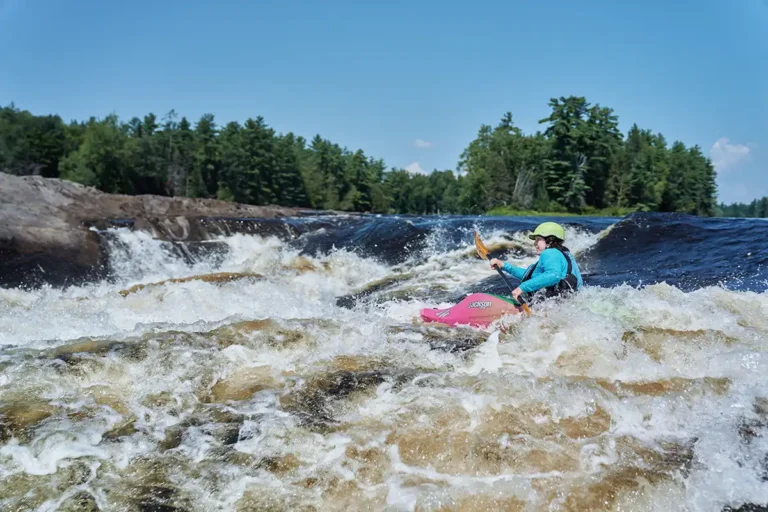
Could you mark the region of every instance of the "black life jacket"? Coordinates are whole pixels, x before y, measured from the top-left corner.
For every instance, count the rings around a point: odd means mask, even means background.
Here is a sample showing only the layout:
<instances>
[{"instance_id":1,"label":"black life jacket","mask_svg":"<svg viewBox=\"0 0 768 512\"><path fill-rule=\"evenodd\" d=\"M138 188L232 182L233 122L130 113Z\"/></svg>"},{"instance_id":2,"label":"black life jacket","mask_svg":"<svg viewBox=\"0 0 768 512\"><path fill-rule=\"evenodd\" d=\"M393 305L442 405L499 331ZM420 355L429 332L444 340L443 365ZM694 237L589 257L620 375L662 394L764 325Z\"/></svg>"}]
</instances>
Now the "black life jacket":
<instances>
[{"instance_id":1,"label":"black life jacket","mask_svg":"<svg viewBox=\"0 0 768 512\"><path fill-rule=\"evenodd\" d=\"M572 272L572 262L569 256L570 252L566 247L553 247L560 251L566 259L567 265L567 272L566 277L562 279L556 284L536 291L532 293L532 300L535 302L557 296L569 294L577 290L578 282L576 277ZM522 278L521 283L531 279L533 273L538 263L536 261L528 270Z\"/></svg>"}]
</instances>

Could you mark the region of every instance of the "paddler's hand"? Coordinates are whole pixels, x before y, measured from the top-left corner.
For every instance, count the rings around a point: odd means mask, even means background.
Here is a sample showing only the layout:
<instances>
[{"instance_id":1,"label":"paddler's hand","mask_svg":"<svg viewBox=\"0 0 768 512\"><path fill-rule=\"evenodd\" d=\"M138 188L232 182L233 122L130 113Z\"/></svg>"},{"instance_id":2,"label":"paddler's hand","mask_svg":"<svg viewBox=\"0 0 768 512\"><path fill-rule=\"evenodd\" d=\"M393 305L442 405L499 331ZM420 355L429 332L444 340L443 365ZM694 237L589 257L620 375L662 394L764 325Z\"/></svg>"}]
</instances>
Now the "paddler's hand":
<instances>
[{"instance_id":1,"label":"paddler's hand","mask_svg":"<svg viewBox=\"0 0 768 512\"><path fill-rule=\"evenodd\" d=\"M520 295L524 292L520 289L522 288L517 287L512 293L512 296L514 300L519 301L519 299Z\"/></svg>"},{"instance_id":2,"label":"paddler's hand","mask_svg":"<svg viewBox=\"0 0 768 512\"><path fill-rule=\"evenodd\" d=\"M503 267L503 262L496 258L492 258L494 259L491 259L490 264L492 269L497 269L495 268L502 269Z\"/></svg>"}]
</instances>

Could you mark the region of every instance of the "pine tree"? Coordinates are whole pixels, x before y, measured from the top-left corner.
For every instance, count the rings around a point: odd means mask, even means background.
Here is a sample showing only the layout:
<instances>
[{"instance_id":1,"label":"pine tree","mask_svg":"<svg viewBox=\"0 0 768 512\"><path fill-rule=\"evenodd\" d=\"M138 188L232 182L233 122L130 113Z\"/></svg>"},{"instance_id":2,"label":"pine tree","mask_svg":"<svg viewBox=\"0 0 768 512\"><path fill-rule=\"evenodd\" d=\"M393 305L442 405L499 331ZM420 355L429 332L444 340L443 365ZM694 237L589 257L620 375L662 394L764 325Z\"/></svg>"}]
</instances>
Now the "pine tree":
<instances>
[{"instance_id":1,"label":"pine tree","mask_svg":"<svg viewBox=\"0 0 768 512\"><path fill-rule=\"evenodd\" d=\"M245 203L251 203L252 193L246 181L247 173L250 159L243 143L243 131L239 124L233 121L228 123L221 131L218 137L218 143L221 150L221 154L216 197L223 200L230 200Z\"/></svg>"},{"instance_id":2,"label":"pine tree","mask_svg":"<svg viewBox=\"0 0 768 512\"><path fill-rule=\"evenodd\" d=\"M277 195L277 203L286 206L292 206L309 207L309 201L305 184L301 172L299 164L299 157L295 137L291 132L285 136L278 137L275 148L276 150L276 174L275 178Z\"/></svg>"},{"instance_id":3,"label":"pine tree","mask_svg":"<svg viewBox=\"0 0 768 512\"><path fill-rule=\"evenodd\" d=\"M188 189L191 197L205 197L212 198L216 196L218 189L220 162L221 157L218 136L218 131L213 114L204 114L199 120L195 129L195 137L196 147L193 171Z\"/></svg>"},{"instance_id":4,"label":"pine tree","mask_svg":"<svg viewBox=\"0 0 768 512\"><path fill-rule=\"evenodd\" d=\"M586 195L590 190L585 178L589 168L589 154L587 153L589 134L585 119L589 105L583 97L552 98L548 104L552 109L551 115L539 122L550 122L544 134L552 140L552 150L547 161L547 189L552 199L572 211L581 211L586 205Z\"/></svg>"}]
</instances>

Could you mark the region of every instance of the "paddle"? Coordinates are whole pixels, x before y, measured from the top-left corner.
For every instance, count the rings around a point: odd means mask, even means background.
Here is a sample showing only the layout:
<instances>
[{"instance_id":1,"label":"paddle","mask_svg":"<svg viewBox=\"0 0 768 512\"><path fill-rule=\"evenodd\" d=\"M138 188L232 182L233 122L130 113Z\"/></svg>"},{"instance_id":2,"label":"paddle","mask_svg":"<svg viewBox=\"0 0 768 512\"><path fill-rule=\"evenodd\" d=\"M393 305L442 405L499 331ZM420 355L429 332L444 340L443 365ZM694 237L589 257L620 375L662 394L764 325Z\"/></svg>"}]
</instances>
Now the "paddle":
<instances>
[{"instance_id":1,"label":"paddle","mask_svg":"<svg viewBox=\"0 0 768 512\"><path fill-rule=\"evenodd\" d=\"M481 240L477 231L475 231L474 235L474 239L477 253L483 260L488 260L488 254L489 252ZM501 269L494 265L494 267L497 271L509 288L511 293L514 289L512 285L504 274ZM530 316L531 312L528 306L524 302L521 298L516 299L522 306L527 315Z\"/></svg>"}]
</instances>

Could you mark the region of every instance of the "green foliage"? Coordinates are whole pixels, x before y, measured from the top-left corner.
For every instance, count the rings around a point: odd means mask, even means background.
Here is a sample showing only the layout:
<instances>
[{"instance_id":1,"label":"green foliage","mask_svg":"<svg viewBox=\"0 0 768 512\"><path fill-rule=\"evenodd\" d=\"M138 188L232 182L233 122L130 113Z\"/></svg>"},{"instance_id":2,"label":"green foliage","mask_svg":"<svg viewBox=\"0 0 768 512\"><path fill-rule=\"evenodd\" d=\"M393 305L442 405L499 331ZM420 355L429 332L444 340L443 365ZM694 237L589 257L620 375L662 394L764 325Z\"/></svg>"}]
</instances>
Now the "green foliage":
<instances>
[{"instance_id":1,"label":"green foliage","mask_svg":"<svg viewBox=\"0 0 768 512\"><path fill-rule=\"evenodd\" d=\"M506 112L495 126L483 125L459 157L457 172L438 169L428 174L414 174L402 169L387 169L384 161L367 156L362 150L351 151L317 135L310 141L291 133L279 135L260 117L220 125L212 114L204 114L195 125L171 111L160 119L152 113L121 123L115 115L67 125L57 116L36 116L11 106L0 109L0 171L18 175L37 174L74 180L108 192L214 198L251 204L266 204L364 212L421 214L464 213L525 214L539 212L562 214L617 215L632 211L679 211L702 215L726 214L763 216L765 204L716 206L715 169L699 148L676 142L669 148L663 136L633 125L625 137L618 131L618 120L612 109L588 103L585 98L573 96L550 99L550 115L541 120L545 130L526 135L514 123L512 113Z\"/></svg>"},{"instance_id":2,"label":"green foliage","mask_svg":"<svg viewBox=\"0 0 768 512\"><path fill-rule=\"evenodd\" d=\"M678 211L701 215L713 215L715 211L716 185L714 168L698 147L689 148L677 141L669 150L663 136L633 125L624 139L618 130L618 120L611 109L588 103L585 98L571 96L550 100L550 116L539 121L547 125L543 133L525 135L511 124L511 115L506 114L495 129L484 125L462 155L460 170L466 171L461 207L464 211L561 212L588 214L596 212L655 211Z\"/></svg>"},{"instance_id":3,"label":"green foliage","mask_svg":"<svg viewBox=\"0 0 768 512\"><path fill-rule=\"evenodd\" d=\"M551 142L551 148L548 156L545 160L545 180L549 194L570 211L581 211L586 205L586 194L592 190L586 181L589 168L589 144L586 118L588 106L584 98L570 97L571 98L552 99L549 104L552 109L551 115L539 122L548 122L549 126L544 133Z\"/></svg>"},{"instance_id":4,"label":"green foliage","mask_svg":"<svg viewBox=\"0 0 768 512\"><path fill-rule=\"evenodd\" d=\"M605 217L622 217L637 211L637 209L610 207L599 209L588 206L582 213L571 213L560 207L555 207L551 209L537 210L520 210L508 207L496 207L489 211L487 215L496 216L557 216L561 217L580 216Z\"/></svg>"},{"instance_id":5,"label":"green foliage","mask_svg":"<svg viewBox=\"0 0 768 512\"><path fill-rule=\"evenodd\" d=\"M62 178L82 183L112 193L126 191L130 185L128 181L130 170L126 163L131 160L129 155L131 150L127 145L128 136L120 129L116 115L109 115L103 120L99 121L92 118L88 123L84 132L82 142L76 151L71 153L61 161L59 167Z\"/></svg>"},{"instance_id":6,"label":"green foliage","mask_svg":"<svg viewBox=\"0 0 768 512\"><path fill-rule=\"evenodd\" d=\"M60 160L77 148L82 139L82 129L77 125L66 126L59 116L35 116L26 111L20 111L13 104L0 110L0 171L16 175L40 175L48 177L58 176L58 168Z\"/></svg>"},{"instance_id":7,"label":"green foliage","mask_svg":"<svg viewBox=\"0 0 768 512\"><path fill-rule=\"evenodd\" d=\"M721 204L716 207L716 214L723 217L756 218L768 218L768 196L753 200L751 203L734 203L729 205Z\"/></svg>"}]
</instances>

